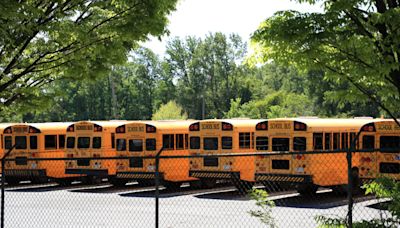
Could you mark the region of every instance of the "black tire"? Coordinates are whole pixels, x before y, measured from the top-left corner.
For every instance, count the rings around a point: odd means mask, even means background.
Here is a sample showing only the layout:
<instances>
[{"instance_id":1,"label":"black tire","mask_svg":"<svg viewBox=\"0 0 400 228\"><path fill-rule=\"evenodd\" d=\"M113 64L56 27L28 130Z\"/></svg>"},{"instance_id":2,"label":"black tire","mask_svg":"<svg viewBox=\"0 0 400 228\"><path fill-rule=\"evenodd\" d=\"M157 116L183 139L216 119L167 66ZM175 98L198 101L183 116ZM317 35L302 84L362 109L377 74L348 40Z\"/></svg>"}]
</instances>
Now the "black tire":
<instances>
[{"instance_id":1,"label":"black tire","mask_svg":"<svg viewBox=\"0 0 400 228\"><path fill-rule=\"evenodd\" d=\"M180 189L180 187L182 183L180 182L164 181L163 186L169 190L176 190Z\"/></svg>"},{"instance_id":2,"label":"black tire","mask_svg":"<svg viewBox=\"0 0 400 228\"><path fill-rule=\"evenodd\" d=\"M102 182L102 178L95 176L86 176L85 178L84 176L83 183L85 184L92 185L96 184L100 184Z\"/></svg>"},{"instance_id":3,"label":"black tire","mask_svg":"<svg viewBox=\"0 0 400 228\"><path fill-rule=\"evenodd\" d=\"M31 179L31 183L34 184L39 184L48 183L49 181L50 180L46 177L33 177L35 178Z\"/></svg>"},{"instance_id":4,"label":"black tire","mask_svg":"<svg viewBox=\"0 0 400 228\"><path fill-rule=\"evenodd\" d=\"M56 182L56 183L61 186L65 187L70 186L72 185L72 181L67 179L58 179L54 181Z\"/></svg>"},{"instance_id":5,"label":"black tire","mask_svg":"<svg viewBox=\"0 0 400 228\"><path fill-rule=\"evenodd\" d=\"M121 187L122 187L126 185L128 181L129 180L119 179L113 178L108 181L114 186Z\"/></svg>"},{"instance_id":6,"label":"black tire","mask_svg":"<svg viewBox=\"0 0 400 228\"><path fill-rule=\"evenodd\" d=\"M20 180L16 178L10 177L5 177L5 182L9 185L15 185L19 184Z\"/></svg>"},{"instance_id":7,"label":"black tire","mask_svg":"<svg viewBox=\"0 0 400 228\"><path fill-rule=\"evenodd\" d=\"M352 173L351 171L353 181L352 188L352 194L360 194L362 192L361 185L361 181L359 177L359 172L358 168L352 168Z\"/></svg>"},{"instance_id":8,"label":"black tire","mask_svg":"<svg viewBox=\"0 0 400 228\"><path fill-rule=\"evenodd\" d=\"M201 187L207 189L214 188L216 185L216 180L214 179L202 179L201 182Z\"/></svg>"},{"instance_id":9,"label":"black tire","mask_svg":"<svg viewBox=\"0 0 400 228\"><path fill-rule=\"evenodd\" d=\"M317 186L313 184L301 184L297 186L297 191L300 195L305 196L312 196L316 195L317 189L318 191L318 186Z\"/></svg>"},{"instance_id":10,"label":"black tire","mask_svg":"<svg viewBox=\"0 0 400 228\"><path fill-rule=\"evenodd\" d=\"M254 183L252 182L240 180L233 180L233 183L236 188L239 192L241 194L248 194L252 189L254 185Z\"/></svg>"},{"instance_id":11,"label":"black tire","mask_svg":"<svg viewBox=\"0 0 400 228\"><path fill-rule=\"evenodd\" d=\"M155 181L152 179L147 179L143 180L139 180L137 181L139 185L139 186L144 187L154 186L155 185Z\"/></svg>"}]
</instances>

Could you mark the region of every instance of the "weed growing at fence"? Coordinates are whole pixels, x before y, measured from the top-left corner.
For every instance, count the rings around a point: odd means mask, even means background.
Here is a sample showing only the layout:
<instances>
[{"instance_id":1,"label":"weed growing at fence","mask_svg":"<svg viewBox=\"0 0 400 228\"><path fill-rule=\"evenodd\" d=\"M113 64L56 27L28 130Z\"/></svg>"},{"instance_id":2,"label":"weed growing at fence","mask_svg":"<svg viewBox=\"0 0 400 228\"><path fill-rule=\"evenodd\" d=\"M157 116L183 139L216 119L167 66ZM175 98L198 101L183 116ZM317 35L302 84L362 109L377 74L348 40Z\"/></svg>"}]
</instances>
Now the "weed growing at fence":
<instances>
[{"instance_id":1,"label":"weed growing at fence","mask_svg":"<svg viewBox=\"0 0 400 228\"><path fill-rule=\"evenodd\" d=\"M257 210L253 210L249 211L249 214L254 217L258 218L261 222L267 225L272 228L273 228L277 227L274 219L272 213L272 208L275 207L275 203L271 200L268 199L268 193L264 190L257 189L253 189L249 194L250 194L250 198L256 201L256 205L260 208Z\"/></svg>"}]
</instances>

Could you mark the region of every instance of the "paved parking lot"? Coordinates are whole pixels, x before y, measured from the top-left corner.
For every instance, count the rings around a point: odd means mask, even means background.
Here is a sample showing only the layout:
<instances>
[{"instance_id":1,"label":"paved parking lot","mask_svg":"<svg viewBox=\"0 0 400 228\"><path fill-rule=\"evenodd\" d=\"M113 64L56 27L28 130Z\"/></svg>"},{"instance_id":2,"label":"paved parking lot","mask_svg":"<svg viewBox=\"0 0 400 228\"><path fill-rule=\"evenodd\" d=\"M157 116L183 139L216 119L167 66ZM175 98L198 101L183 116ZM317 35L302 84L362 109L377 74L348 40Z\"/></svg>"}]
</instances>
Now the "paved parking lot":
<instances>
[{"instance_id":1,"label":"paved parking lot","mask_svg":"<svg viewBox=\"0 0 400 228\"><path fill-rule=\"evenodd\" d=\"M154 188L150 187L145 188L134 185L123 187L115 187L105 184L97 186L83 186L77 185L69 187L59 187L55 185L29 186L29 185L6 189L5 222L6 227L155 227L155 209ZM184 187L177 191L172 191L164 189L160 190L160 227L264 227L266 226L248 214L249 210L256 210L255 202L248 197L240 194L231 187L221 187L214 189L201 190ZM277 206L273 209L273 216L278 227L316 227L315 216L322 214L330 216L336 216L345 217L347 210L347 203L344 196L338 196L329 191L323 190L313 197L303 197L292 191L275 193L271 193L271 197ZM371 207L378 202L370 196L357 196L354 211L354 220L367 219L379 216L380 211Z\"/></svg>"}]
</instances>

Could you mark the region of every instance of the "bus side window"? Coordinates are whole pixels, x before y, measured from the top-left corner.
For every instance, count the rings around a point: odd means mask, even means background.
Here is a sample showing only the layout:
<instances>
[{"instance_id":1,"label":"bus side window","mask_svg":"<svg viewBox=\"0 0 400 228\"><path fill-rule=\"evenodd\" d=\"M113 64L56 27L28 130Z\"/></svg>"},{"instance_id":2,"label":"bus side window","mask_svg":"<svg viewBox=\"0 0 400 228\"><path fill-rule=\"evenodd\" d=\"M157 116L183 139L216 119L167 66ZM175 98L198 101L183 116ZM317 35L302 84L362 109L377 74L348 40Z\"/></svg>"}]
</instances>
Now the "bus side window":
<instances>
[{"instance_id":1,"label":"bus side window","mask_svg":"<svg viewBox=\"0 0 400 228\"><path fill-rule=\"evenodd\" d=\"M143 151L143 140L141 139L130 139L129 142L129 151L134 152L139 152Z\"/></svg>"},{"instance_id":2,"label":"bus side window","mask_svg":"<svg viewBox=\"0 0 400 228\"><path fill-rule=\"evenodd\" d=\"M4 146L5 144L5 149L11 149L12 147L12 137L10 136L5 136L4 139L5 141Z\"/></svg>"},{"instance_id":3,"label":"bus side window","mask_svg":"<svg viewBox=\"0 0 400 228\"><path fill-rule=\"evenodd\" d=\"M331 148L331 141L332 133L325 133L325 150L330 150Z\"/></svg>"},{"instance_id":4,"label":"bus side window","mask_svg":"<svg viewBox=\"0 0 400 228\"><path fill-rule=\"evenodd\" d=\"M56 149L57 147L57 135L45 135L45 149Z\"/></svg>"},{"instance_id":5,"label":"bus side window","mask_svg":"<svg viewBox=\"0 0 400 228\"><path fill-rule=\"evenodd\" d=\"M335 150L341 149L340 148L340 133L333 133L333 145L332 149Z\"/></svg>"},{"instance_id":6,"label":"bus side window","mask_svg":"<svg viewBox=\"0 0 400 228\"><path fill-rule=\"evenodd\" d=\"M90 148L90 137L78 137L77 146L78 149L86 149Z\"/></svg>"},{"instance_id":7,"label":"bus side window","mask_svg":"<svg viewBox=\"0 0 400 228\"><path fill-rule=\"evenodd\" d=\"M156 139L152 138L148 138L150 139L146 139L146 150L148 151L152 151L156 150Z\"/></svg>"},{"instance_id":8,"label":"bus side window","mask_svg":"<svg viewBox=\"0 0 400 228\"><path fill-rule=\"evenodd\" d=\"M347 149L348 147L348 133L342 133L342 141L341 139L342 143L341 142L342 147L340 148L344 149Z\"/></svg>"},{"instance_id":9,"label":"bus side window","mask_svg":"<svg viewBox=\"0 0 400 228\"><path fill-rule=\"evenodd\" d=\"M273 138L272 141L272 151L289 151L289 138Z\"/></svg>"},{"instance_id":10,"label":"bus side window","mask_svg":"<svg viewBox=\"0 0 400 228\"><path fill-rule=\"evenodd\" d=\"M352 144L356 137L356 133L352 132L350 134L350 138L349 142L350 148L352 145ZM353 149L358 149L359 148L356 142L355 141L356 145L355 143L355 148Z\"/></svg>"},{"instance_id":11,"label":"bus side window","mask_svg":"<svg viewBox=\"0 0 400 228\"><path fill-rule=\"evenodd\" d=\"M184 149L184 135L182 134L176 134L176 148L177 150L181 150Z\"/></svg>"},{"instance_id":12,"label":"bus side window","mask_svg":"<svg viewBox=\"0 0 400 228\"><path fill-rule=\"evenodd\" d=\"M203 149L206 150L218 150L218 138L216 137L206 137L204 138L203 139Z\"/></svg>"},{"instance_id":13,"label":"bus side window","mask_svg":"<svg viewBox=\"0 0 400 228\"><path fill-rule=\"evenodd\" d=\"M117 148L117 151L126 151L126 140L124 139L117 139L117 146L116 144Z\"/></svg>"},{"instance_id":14,"label":"bus side window","mask_svg":"<svg viewBox=\"0 0 400 228\"><path fill-rule=\"evenodd\" d=\"M367 150L372 150L370 151L374 150L375 141L375 137L371 135L364 135L362 139L362 149Z\"/></svg>"},{"instance_id":15,"label":"bus side window","mask_svg":"<svg viewBox=\"0 0 400 228\"><path fill-rule=\"evenodd\" d=\"M101 148L101 137L93 137L93 143L92 148L97 149Z\"/></svg>"},{"instance_id":16,"label":"bus side window","mask_svg":"<svg viewBox=\"0 0 400 228\"><path fill-rule=\"evenodd\" d=\"M174 148L174 134L163 134L163 142L162 144L164 149L167 150L173 150Z\"/></svg>"},{"instance_id":17,"label":"bus side window","mask_svg":"<svg viewBox=\"0 0 400 228\"><path fill-rule=\"evenodd\" d=\"M313 133L313 146L314 150L322 150L323 148L323 133Z\"/></svg>"},{"instance_id":18,"label":"bus side window","mask_svg":"<svg viewBox=\"0 0 400 228\"><path fill-rule=\"evenodd\" d=\"M264 136L259 136L257 137L256 138L256 149L259 150L266 150L264 151L268 150L268 137Z\"/></svg>"},{"instance_id":19,"label":"bus side window","mask_svg":"<svg viewBox=\"0 0 400 228\"><path fill-rule=\"evenodd\" d=\"M111 146L114 150L115 146L115 133L111 133Z\"/></svg>"},{"instance_id":20,"label":"bus side window","mask_svg":"<svg viewBox=\"0 0 400 228\"><path fill-rule=\"evenodd\" d=\"M306 147L307 143L306 142L306 138L304 137L294 137L293 140L293 150L296 151L306 151Z\"/></svg>"},{"instance_id":21,"label":"bus side window","mask_svg":"<svg viewBox=\"0 0 400 228\"><path fill-rule=\"evenodd\" d=\"M396 152L400 150L400 137L398 136L381 136L380 139L380 148L381 152Z\"/></svg>"},{"instance_id":22,"label":"bus side window","mask_svg":"<svg viewBox=\"0 0 400 228\"><path fill-rule=\"evenodd\" d=\"M185 148L183 149L188 149L188 134L185 134Z\"/></svg>"},{"instance_id":23,"label":"bus side window","mask_svg":"<svg viewBox=\"0 0 400 228\"><path fill-rule=\"evenodd\" d=\"M31 136L29 137L30 143L30 149L37 149L37 136Z\"/></svg>"},{"instance_id":24,"label":"bus side window","mask_svg":"<svg viewBox=\"0 0 400 228\"><path fill-rule=\"evenodd\" d=\"M232 137L224 136L221 139L222 149L232 149Z\"/></svg>"},{"instance_id":25,"label":"bus side window","mask_svg":"<svg viewBox=\"0 0 400 228\"><path fill-rule=\"evenodd\" d=\"M75 148L75 137L67 137L67 145L66 145L68 149L72 149Z\"/></svg>"},{"instance_id":26,"label":"bus side window","mask_svg":"<svg viewBox=\"0 0 400 228\"><path fill-rule=\"evenodd\" d=\"M65 135L59 135L59 148L62 149L65 147Z\"/></svg>"},{"instance_id":27,"label":"bus side window","mask_svg":"<svg viewBox=\"0 0 400 228\"><path fill-rule=\"evenodd\" d=\"M239 133L239 148L243 149L250 148L251 142L250 133L248 132L241 132L243 133Z\"/></svg>"},{"instance_id":28,"label":"bus side window","mask_svg":"<svg viewBox=\"0 0 400 228\"><path fill-rule=\"evenodd\" d=\"M198 136L194 137L190 137L190 149L200 149L200 137L196 137Z\"/></svg>"},{"instance_id":29,"label":"bus side window","mask_svg":"<svg viewBox=\"0 0 400 228\"><path fill-rule=\"evenodd\" d=\"M15 136L15 141L16 145L15 149L27 149L27 137L25 136Z\"/></svg>"}]
</instances>

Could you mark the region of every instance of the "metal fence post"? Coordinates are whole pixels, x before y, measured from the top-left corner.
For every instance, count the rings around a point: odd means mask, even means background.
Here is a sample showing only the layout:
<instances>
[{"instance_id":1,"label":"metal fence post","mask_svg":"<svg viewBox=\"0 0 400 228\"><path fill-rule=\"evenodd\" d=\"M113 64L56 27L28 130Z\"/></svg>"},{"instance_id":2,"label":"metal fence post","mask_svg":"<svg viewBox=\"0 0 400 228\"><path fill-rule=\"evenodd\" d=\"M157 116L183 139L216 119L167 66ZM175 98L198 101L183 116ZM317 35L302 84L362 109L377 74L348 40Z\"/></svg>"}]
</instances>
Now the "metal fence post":
<instances>
[{"instance_id":1,"label":"metal fence post","mask_svg":"<svg viewBox=\"0 0 400 228\"><path fill-rule=\"evenodd\" d=\"M348 183L347 190L348 196L347 194L348 205L347 224L348 227L353 227L353 203L354 205L353 196L353 190L354 186L353 182L354 182L353 176L352 163L352 152L356 151L358 140L361 133L361 129L360 129L353 140L350 145L350 149L347 150L347 154L348 172Z\"/></svg>"},{"instance_id":2,"label":"metal fence post","mask_svg":"<svg viewBox=\"0 0 400 228\"><path fill-rule=\"evenodd\" d=\"M157 154L155 158L155 196L155 227L158 228L159 226L159 187L160 183L159 164L159 158L163 149L162 147L159 152Z\"/></svg>"},{"instance_id":3,"label":"metal fence post","mask_svg":"<svg viewBox=\"0 0 400 228\"><path fill-rule=\"evenodd\" d=\"M5 201L5 159L11 152L15 147L16 145L15 143L3 156L1 159L1 166L2 164L1 171L1 208L1 228L4 228L4 219Z\"/></svg>"},{"instance_id":4,"label":"metal fence post","mask_svg":"<svg viewBox=\"0 0 400 228\"><path fill-rule=\"evenodd\" d=\"M348 173L348 181L347 192L348 208L347 221L347 225L348 227L352 227L352 217L353 199L353 185L352 166L352 149L348 149L347 152Z\"/></svg>"}]
</instances>

